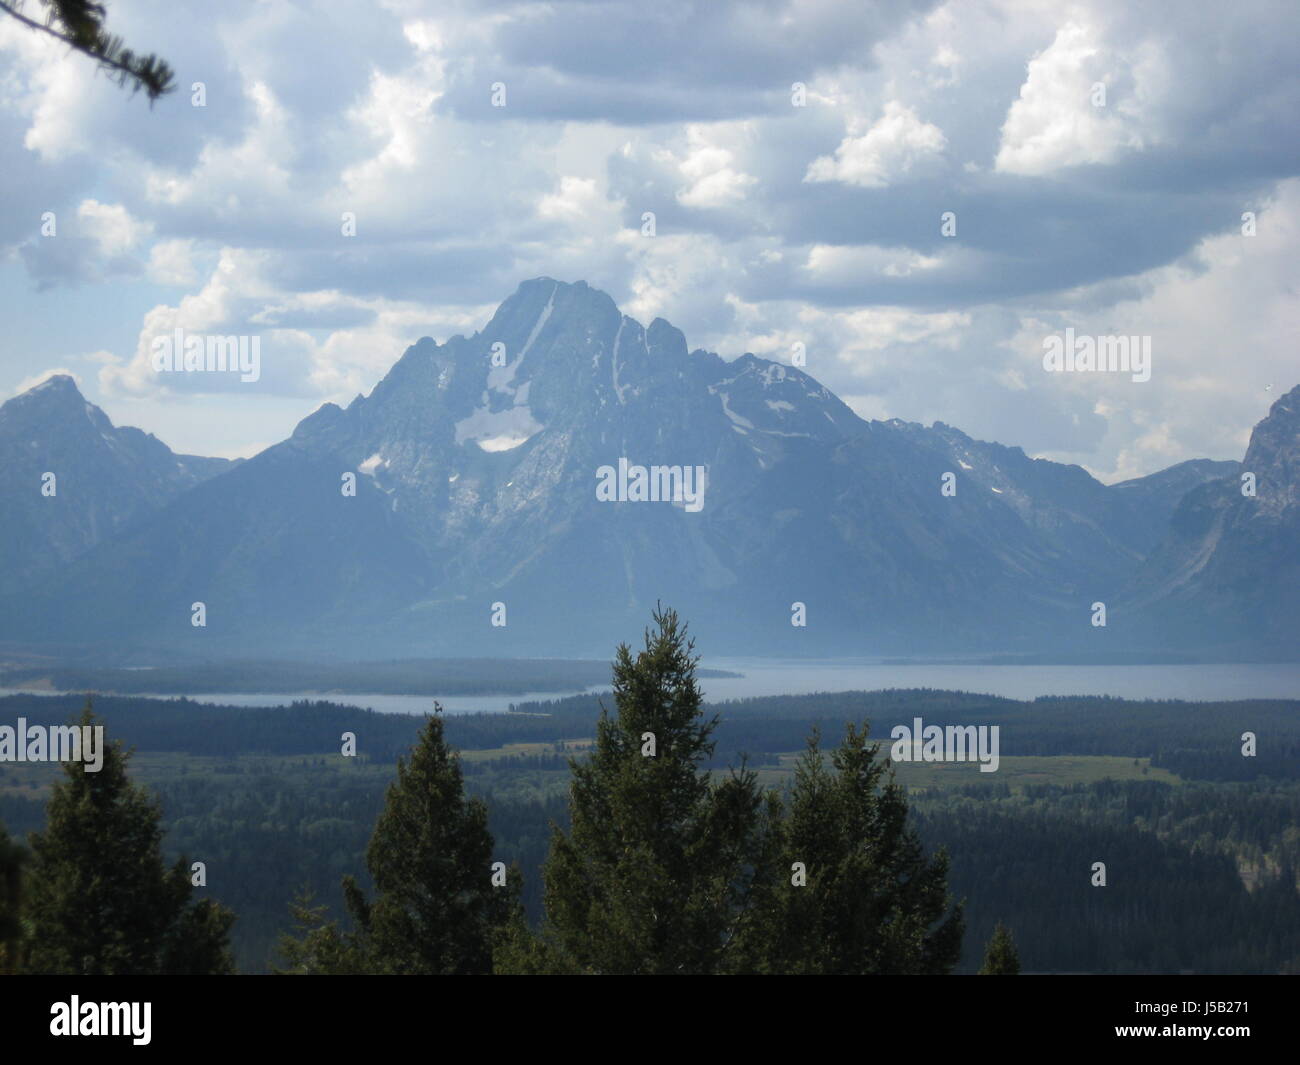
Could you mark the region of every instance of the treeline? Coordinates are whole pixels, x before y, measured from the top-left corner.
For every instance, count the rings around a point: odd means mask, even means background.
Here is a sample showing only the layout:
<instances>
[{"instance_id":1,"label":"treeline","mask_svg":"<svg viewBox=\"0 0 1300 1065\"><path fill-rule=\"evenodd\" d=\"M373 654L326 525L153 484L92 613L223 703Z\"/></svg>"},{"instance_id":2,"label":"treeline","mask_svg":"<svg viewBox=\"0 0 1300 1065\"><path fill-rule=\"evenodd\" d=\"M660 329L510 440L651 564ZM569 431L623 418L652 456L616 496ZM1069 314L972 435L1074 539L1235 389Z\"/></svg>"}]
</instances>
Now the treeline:
<instances>
[{"instance_id":1,"label":"treeline","mask_svg":"<svg viewBox=\"0 0 1300 1065\"><path fill-rule=\"evenodd\" d=\"M1014 793L1004 784L970 786L953 792L927 792L910 803L922 840L950 853L952 893L965 900L970 944L986 943L999 920L1013 923L1025 967L1032 971L1213 971L1276 972L1296 963L1300 916L1283 886L1300 864L1300 784L1234 785L1105 780L1085 785L1032 784ZM306 887L337 916L345 913L340 878L350 871L369 889L363 856L390 779L296 767L273 771L251 767L231 777L196 776L159 785L169 859L183 853L207 861L208 889L238 914L231 941L241 971L268 971L293 896ZM550 823L568 828L567 790L561 772L491 772L486 762L465 778L467 791L485 797L496 858L523 871L521 900L531 924L543 917L542 867L550 844ZM0 792L0 819L18 839L44 824L44 805L35 799ZM1107 862L1108 887L1090 887L1091 861ZM980 963L977 946L965 952L958 971L973 971ZM1111 935L1094 934L1099 923L1113 929Z\"/></svg>"},{"instance_id":2,"label":"treeline","mask_svg":"<svg viewBox=\"0 0 1300 1065\"><path fill-rule=\"evenodd\" d=\"M374 762L393 763L408 751L420 728L419 716L384 713L330 701L298 701L287 707L244 707L198 703L192 700L100 695L95 698L96 712L116 734L129 735L137 750L177 752L201 756L230 756L257 754L317 756L339 752L342 732L355 733L358 753ZM554 742L590 734L597 714L584 712L540 716L488 713L447 716L449 739L462 749L491 749L518 742ZM62 724L78 713L86 696L11 695L0 699L0 717L9 722L23 715L31 724Z\"/></svg>"},{"instance_id":3,"label":"treeline","mask_svg":"<svg viewBox=\"0 0 1300 1065\"><path fill-rule=\"evenodd\" d=\"M919 832L928 842L945 845L950 854L953 892L966 899L969 925L973 937L987 936L1000 918L1012 914L1025 971L1084 972L1300 972L1300 897L1297 880L1295 810L1300 790L1265 796L1243 805L1239 795L1206 784L1191 789L1144 781L1103 781L1069 787L1035 786L1018 796L991 797L986 790L922 798L913 808ZM1246 840L1253 838L1260 876L1251 891L1240 874L1251 850ZM1104 863L1105 886L1097 886L1093 865Z\"/></svg>"},{"instance_id":4,"label":"treeline","mask_svg":"<svg viewBox=\"0 0 1300 1065\"><path fill-rule=\"evenodd\" d=\"M340 878L351 872L368 888L370 883L363 858L392 776L320 772L317 768L280 766L276 771L248 769L220 777L199 774L155 785L166 831L165 855L170 862L182 856L203 860L207 869L207 892L239 915L229 936L239 970L247 972L268 972L275 961L275 943L286 927L290 904L305 889L337 915L345 912ZM496 858L525 870L520 898L531 921L539 921L543 907L540 872L549 844L551 823L568 824L567 798L561 787L552 788L550 795L494 793L490 787L501 775L477 774L467 778L467 790L486 799ZM14 792L0 791L0 822L17 841L46 826L46 803ZM488 791L476 786L479 777L491 777Z\"/></svg>"},{"instance_id":5,"label":"treeline","mask_svg":"<svg viewBox=\"0 0 1300 1065\"><path fill-rule=\"evenodd\" d=\"M1300 790L1294 784L1257 791L1231 786L1102 781L1068 787L1035 784L1016 794L980 785L962 793L928 793L911 801L918 832L929 847L945 846L951 857L950 890L965 902L969 945L957 969L972 972L980 963L979 950L1000 920L1012 924L1028 971L1194 971L1277 972L1297 962L1300 914L1283 887L1300 849ZM266 972L275 961L274 947L293 897L306 887L337 916L345 913L340 880L351 871L369 891L364 855L388 781L299 770L293 773L249 773L220 788L210 777L172 782L158 788L165 815L167 853L205 859L209 877L207 890L238 914L231 941L241 971ZM521 900L532 924L542 919L542 867L549 847L551 822L568 827L567 796L558 790L544 800L477 790L467 777L470 792L485 796L496 858L523 871ZM17 839L43 824L42 803L0 795L0 819ZM1107 888L1090 886L1093 860L1107 862ZM1248 892L1238 870L1259 869L1259 887Z\"/></svg>"},{"instance_id":6,"label":"treeline","mask_svg":"<svg viewBox=\"0 0 1300 1065\"><path fill-rule=\"evenodd\" d=\"M274 660L237 660L146 668L32 665L0 672L0 687L21 687L47 678L55 689L74 691L107 691L125 694L157 692L187 694L250 692L284 693L311 691L348 693L458 695L580 690L608 682L608 663L594 660L446 658L356 662L301 662Z\"/></svg>"},{"instance_id":7,"label":"treeline","mask_svg":"<svg viewBox=\"0 0 1300 1065\"><path fill-rule=\"evenodd\" d=\"M929 725L999 725L1002 756L1118 756L1145 759L1186 779L1216 780L1300 779L1300 702L1276 700L1226 702L1138 701L1099 697L1042 698L1028 702L978 695L921 689L768 697L711 704L708 709L720 718L708 764L716 768L735 764L745 754L753 765L774 765L778 754L800 750L811 726L836 735L850 722L869 719L874 737L886 742L894 725L909 725L918 715ZM95 704L110 727L131 737L138 749L182 752L197 755L317 755L338 750L342 732L355 732L359 751L374 762L394 763L412 744L419 722L410 717L364 710L330 701L299 702L283 709L211 706L191 701L102 696ZM560 741L591 736L602 705L600 696L577 696L551 702L520 704L517 714L450 714L445 728L449 742L461 749L495 749L514 743ZM59 724L78 711L80 696L10 696L0 700L0 712L7 721L23 715L34 723ZM1255 734L1255 755L1243 756L1243 732Z\"/></svg>"},{"instance_id":8,"label":"treeline","mask_svg":"<svg viewBox=\"0 0 1300 1065\"><path fill-rule=\"evenodd\" d=\"M829 731L862 714L870 718L874 736L886 742L894 725L912 725L913 717L921 717L927 725L999 725L1002 756L1117 756L1146 759L1185 778L1215 780L1300 779L1300 702L1293 700L1247 700L1231 702L1192 702L1173 700L1128 700L1104 697L1043 697L1030 702L961 693L916 690L862 693L856 692L771 697L722 703L711 707L723 716L719 747L758 752L796 750L801 732L811 723ZM1254 755L1243 756L1243 732L1255 734Z\"/></svg>"}]
</instances>

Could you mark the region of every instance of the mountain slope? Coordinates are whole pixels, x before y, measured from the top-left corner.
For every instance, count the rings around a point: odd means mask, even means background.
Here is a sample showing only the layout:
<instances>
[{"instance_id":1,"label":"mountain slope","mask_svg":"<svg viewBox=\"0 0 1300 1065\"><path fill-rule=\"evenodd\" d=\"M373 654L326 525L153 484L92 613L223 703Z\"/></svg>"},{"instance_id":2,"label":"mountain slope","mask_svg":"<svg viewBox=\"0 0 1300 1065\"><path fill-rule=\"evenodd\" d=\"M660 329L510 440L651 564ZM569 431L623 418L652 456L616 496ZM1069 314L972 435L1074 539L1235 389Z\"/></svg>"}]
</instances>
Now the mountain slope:
<instances>
[{"instance_id":1,"label":"mountain slope","mask_svg":"<svg viewBox=\"0 0 1300 1065\"><path fill-rule=\"evenodd\" d=\"M101 409L86 401L70 376L57 375L0 406L0 497L6 502L0 518L0 535L7 554L0 574L0 591L10 591L45 579L96 544L141 517L154 512L186 490L232 466L228 460L175 454L153 436L131 427L115 427ZM42 493L45 483L53 489L52 494Z\"/></svg>"},{"instance_id":2,"label":"mountain slope","mask_svg":"<svg viewBox=\"0 0 1300 1065\"><path fill-rule=\"evenodd\" d=\"M1135 580L1129 606L1149 628L1177 641L1198 644L1231 644L1241 648L1295 654L1300 625L1300 390L1299 386L1275 401L1267 417L1255 427L1239 476L1236 471L1187 491L1170 519L1168 531ZM1255 496L1243 493L1243 477L1254 474Z\"/></svg>"}]
</instances>

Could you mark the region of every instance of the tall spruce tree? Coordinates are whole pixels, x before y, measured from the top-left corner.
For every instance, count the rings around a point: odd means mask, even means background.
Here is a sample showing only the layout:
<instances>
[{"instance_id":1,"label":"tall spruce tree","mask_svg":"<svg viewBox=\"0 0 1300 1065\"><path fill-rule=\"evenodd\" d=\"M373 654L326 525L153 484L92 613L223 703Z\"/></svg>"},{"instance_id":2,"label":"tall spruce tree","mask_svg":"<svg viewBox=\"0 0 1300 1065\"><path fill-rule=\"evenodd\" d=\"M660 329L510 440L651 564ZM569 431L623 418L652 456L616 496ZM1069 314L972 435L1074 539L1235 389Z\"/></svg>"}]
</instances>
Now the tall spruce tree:
<instances>
[{"instance_id":1,"label":"tall spruce tree","mask_svg":"<svg viewBox=\"0 0 1300 1065\"><path fill-rule=\"evenodd\" d=\"M351 877L344 879L345 900L356 925L355 940L321 925L314 940L299 940L324 971L342 971L354 965L368 972L399 974L468 974L492 972L492 947L517 915L520 878L516 869L507 872L505 885L493 885L493 840L487 825L487 807L481 798L466 799L458 756L447 746L440 712L429 716L408 762L401 759L367 851L367 864L376 892L371 902Z\"/></svg>"},{"instance_id":2,"label":"tall spruce tree","mask_svg":"<svg viewBox=\"0 0 1300 1065\"><path fill-rule=\"evenodd\" d=\"M570 832L553 827L551 849L544 868L546 920L533 968L596 973L705 973L723 970L734 944L763 838L763 803L753 773L742 769L716 785L701 764L711 757L716 719L704 720L692 644L673 610L657 609L636 658L626 644L618 648L613 668L614 717L602 709L593 753L585 760L571 760Z\"/></svg>"},{"instance_id":3,"label":"tall spruce tree","mask_svg":"<svg viewBox=\"0 0 1300 1065\"><path fill-rule=\"evenodd\" d=\"M1017 975L1020 971L1020 963L1017 950L1009 929L999 921L987 946L982 966L979 975Z\"/></svg>"},{"instance_id":4,"label":"tall spruce tree","mask_svg":"<svg viewBox=\"0 0 1300 1065\"><path fill-rule=\"evenodd\" d=\"M168 869L161 855L160 807L146 789L128 779L128 756L118 741L104 744L102 768L92 773L82 761L64 763L64 779L54 784L44 831L29 836L32 854L25 901L31 936L29 967L33 972L95 975L114 974L228 973L234 971L228 941L234 914L208 899L194 904L188 862L182 857ZM83 728L100 726L88 702L78 724Z\"/></svg>"},{"instance_id":5,"label":"tall spruce tree","mask_svg":"<svg viewBox=\"0 0 1300 1065\"><path fill-rule=\"evenodd\" d=\"M765 869L735 959L739 970L772 973L839 974L928 974L949 972L959 959L963 929L962 906L952 906L947 889L947 858L943 852L928 860L914 831L908 827L906 798L887 761L876 761L879 745L867 743L868 728L848 724L845 739L826 766L815 729L798 764L787 807L781 812L777 866Z\"/></svg>"}]
</instances>

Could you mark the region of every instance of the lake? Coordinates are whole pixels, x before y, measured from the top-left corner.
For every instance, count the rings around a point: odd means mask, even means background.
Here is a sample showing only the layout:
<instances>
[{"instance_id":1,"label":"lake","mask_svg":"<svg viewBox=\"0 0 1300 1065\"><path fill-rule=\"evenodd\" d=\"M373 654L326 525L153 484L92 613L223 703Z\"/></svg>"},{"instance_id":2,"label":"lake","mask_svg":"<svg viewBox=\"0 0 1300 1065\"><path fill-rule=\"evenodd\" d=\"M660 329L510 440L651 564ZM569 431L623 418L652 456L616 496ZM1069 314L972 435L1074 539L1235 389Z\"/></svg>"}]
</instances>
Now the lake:
<instances>
[{"instance_id":1,"label":"lake","mask_svg":"<svg viewBox=\"0 0 1300 1065\"><path fill-rule=\"evenodd\" d=\"M700 683L711 701L766 695L896 688L930 688L965 691L1028 700L1045 695L1108 695L1131 699L1229 700L1270 698L1300 699L1300 664L1088 665L887 664L835 661L739 659L717 659L700 663L709 667L745 673L743 677L706 679Z\"/></svg>"},{"instance_id":2,"label":"lake","mask_svg":"<svg viewBox=\"0 0 1300 1065\"><path fill-rule=\"evenodd\" d=\"M700 679L707 700L718 701L770 695L922 687L983 693L1028 700L1043 695L1108 695L1133 699L1235 700L1244 699L1300 699L1300 664L1095 665L880 664L876 662L731 658L703 660L700 666L742 673L740 677ZM297 693L196 694L187 697L199 702L240 706L278 706L301 700L327 700L388 713L421 714L432 710L432 696L376 694ZM558 692L534 692L510 695L479 695L438 697L447 713L504 712L513 704L559 698ZM16 692L0 689L0 695Z\"/></svg>"}]
</instances>

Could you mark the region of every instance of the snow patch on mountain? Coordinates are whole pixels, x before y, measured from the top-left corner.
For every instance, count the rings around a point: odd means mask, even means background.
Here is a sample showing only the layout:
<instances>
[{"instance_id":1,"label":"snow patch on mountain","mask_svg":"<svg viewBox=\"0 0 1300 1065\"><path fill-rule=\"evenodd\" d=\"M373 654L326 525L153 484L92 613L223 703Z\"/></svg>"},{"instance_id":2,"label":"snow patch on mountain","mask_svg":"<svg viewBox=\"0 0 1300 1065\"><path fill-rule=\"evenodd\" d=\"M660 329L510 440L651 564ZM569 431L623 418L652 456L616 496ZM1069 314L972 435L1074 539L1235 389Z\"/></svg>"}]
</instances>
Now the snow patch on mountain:
<instances>
[{"instance_id":1,"label":"snow patch on mountain","mask_svg":"<svg viewBox=\"0 0 1300 1065\"><path fill-rule=\"evenodd\" d=\"M718 396L721 402L723 412L732 423L733 430L742 434L746 434L755 428L753 423L731 409L728 395L717 386L709 386L709 391Z\"/></svg>"},{"instance_id":2,"label":"snow patch on mountain","mask_svg":"<svg viewBox=\"0 0 1300 1065\"><path fill-rule=\"evenodd\" d=\"M612 385L621 406L625 404L624 390L629 386L621 386L619 379L619 352L622 334L626 323L629 320L625 316L620 319L619 327L614 342L611 362L612 366Z\"/></svg>"},{"instance_id":3,"label":"snow patch on mountain","mask_svg":"<svg viewBox=\"0 0 1300 1065\"><path fill-rule=\"evenodd\" d=\"M495 413L481 406L468 417L455 423L455 441L458 445L473 441L482 451L493 452L509 451L521 446L545 427L533 420L530 408L524 403Z\"/></svg>"}]
</instances>

